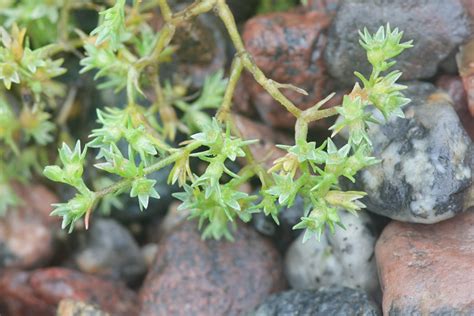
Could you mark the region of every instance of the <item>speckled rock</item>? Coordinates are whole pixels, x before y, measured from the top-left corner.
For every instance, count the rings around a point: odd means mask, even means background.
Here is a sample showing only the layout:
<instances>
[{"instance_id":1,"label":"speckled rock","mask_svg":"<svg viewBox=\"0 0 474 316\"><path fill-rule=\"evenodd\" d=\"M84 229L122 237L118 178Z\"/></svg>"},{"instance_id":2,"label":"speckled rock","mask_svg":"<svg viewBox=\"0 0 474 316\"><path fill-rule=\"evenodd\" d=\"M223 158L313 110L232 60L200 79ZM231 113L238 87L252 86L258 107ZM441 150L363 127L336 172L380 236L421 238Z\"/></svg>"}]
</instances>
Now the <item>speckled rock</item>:
<instances>
[{"instance_id":1,"label":"speckled rock","mask_svg":"<svg viewBox=\"0 0 474 316\"><path fill-rule=\"evenodd\" d=\"M284 285L281 260L277 252L270 243L251 229L243 225L239 225L238 230L234 234L235 242L207 240L203 242L195 222L186 221L175 228L171 234L162 238L159 244L156 259L140 291L141 307L141 315L233 315L242 314L254 308L264 300L269 294L282 289Z\"/></svg>"},{"instance_id":2,"label":"speckled rock","mask_svg":"<svg viewBox=\"0 0 474 316\"><path fill-rule=\"evenodd\" d=\"M376 245L376 258L383 291L383 311L385 315L474 315L474 271L473 267L474 257L474 208L465 213L438 224L429 225L402 223L394 221L386 227Z\"/></svg>"},{"instance_id":3,"label":"speckled rock","mask_svg":"<svg viewBox=\"0 0 474 316\"><path fill-rule=\"evenodd\" d=\"M297 316L301 315L314 316L344 316L348 315L367 316L372 316L381 315L379 307L362 291L342 287L314 290L292 290L275 294L266 299L250 316Z\"/></svg>"},{"instance_id":4,"label":"speckled rock","mask_svg":"<svg viewBox=\"0 0 474 316\"><path fill-rule=\"evenodd\" d=\"M289 89L280 90L297 106L306 109L325 97L329 89L325 67L322 61L322 53L327 41L324 31L329 27L330 17L325 13L314 11L308 12L295 12L275 13L257 16L249 20L245 25L242 35L245 45L255 62L269 78L278 82L292 84L307 91L309 95L305 96ZM256 82L252 76L244 76L244 81L250 94L250 99L264 121L273 126L287 128L293 128L295 120L293 116L288 112L276 101ZM330 124L323 121L318 122L326 127Z\"/></svg>"},{"instance_id":5,"label":"speckled rock","mask_svg":"<svg viewBox=\"0 0 474 316\"><path fill-rule=\"evenodd\" d=\"M457 62L460 74L463 82L467 97L467 102L470 113L474 118L474 34L472 40L471 40L460 48L460 52L457 56Z\"/></svg>"},{"instance_id":6,"label":"speckled rock","mask_svg":"<svg viewBox=\"0 0 474 316\"><path fill-rule=\"evenodd\" d=\"M452 75L443 75L438 78L436 82L436 86L446 92L451 98L453 107L458 115L464 128L472 140L474 140L474 120L469 112L467 102L467 97L466 92L464 89L462 78L458 76Z\"/></svg>"},{"instance_id":7,"label":"speckled rock","mask_svg":"<svg viewBox=\"0 0 474 316\"><path fill-rule=\"evenodd\" d=\"M61 268L45 268L30 272L12 271L6 271L0 275L0 311L6 315L25 316L29 315L48 316L53 315L60 301L64 299L70 299L98 306L104 311L114 315L137 315L137 298L135 293L129 290L120 282L108 281L72 270Z\"/></svg>"},{"instance_id":8,"label":"speckled rock","mask_svg":"<svg viewBox=\"0 0 474 316\"><path fill-rule=\"evenodd\" d=\"M471 167L469 165L473 154L472 143L462 126L447 96L435 90L431 84L423 83L410 83L406 95L413 101L404 108L405 119L394 117L382 125L370 125L369 134L374 146L374 155L383 161L379 164L375 165L361 171L356 182L357 188L367 192L368 196L362 200L369 210L378 214L402 221L422 223L435 223L449 218L464 210L465 195L472 183ZM383 120L380 114L376 114L378 119Z\"/></svg>"},{"instance_id":9,"label":"speckled rock","mask_svg":"<svg viewBox=\"0 0 474 316\"><path fill-rule=\"evenodd\" d=\"M63 299L65 300L61 300L58 306L56 316L109 316L110 314L101 311L94 306L78 301L67 299Z\"/></svg>"},{"instance_id":10,"label":"speckled rock","mask_svg":"<svg viewBox=\"0 0 474 316\"><path fill-rule=\"evenodd\" d=\"M26 186L20 185L14 185L15 191L22 200L22 204L15 208L8 210L5 216L0 217L0 271L4 268L10 267L21 268L30 268L40 266L50 260L54 253L54 231L61 226L56 217L50 217L49 215L52 210L51 204L58 202L57 197L43 186L37 185Z\"/></svg>"},{"instance_id":11,"label":"speckled rock","mask_svg":"<svg viewBox=\"0 0 474 316\"><path fill-rule=\"evenodd\" d=\"M339 285L364 290L377 297L379 288L374 255L374 248L377 236L377 225L366 212L360 212L358 217L346 212L340 211L340 217L347 230L337 227L334 235L327 231L321 236L321 240L312 239L303 244L303 234L295 240L288 250L285 257L285 273L292 288L299 289L317 289L321 287Z\"/></svg>"},{"instance_id":12,"label":"speckled rock","mask_svg":"<svg viewBox=\"0 0 474 316\"><path fill-rule=\"evenodd\" d=\"M127 229L122 226L112 219L102 219L98 218L93 221L89 230L82 235L83 242L74 256L74 260L79 269L85 273L94 274L112 279L119 280L132 284L145 275L146 271L146 264L140 248Z\"/></svg>"},{"instance_id":13,"label":"speckled rock","mask_svg":"<svg viewBox=\"0 0 474 316\"><path fill-rule=\"evenodd\" d=\"M445 59L452 51L472 34L468 14L460 0L401 0L397 1L385 0L355 0L341 2L333 23L330 29L327 47L324 56L330 75L345 85L352 86L355 78L352 72L359 71L365 75L370 74L370 68L366 58L365 50L359 45L359 37L357 32L365 27L371 32L375 32L380 26L390 22L392 28L397 27L405 33L402 40L413 40L415 45L397 57L397 68L403 72L403 79L408 80L431 77L436 73L439 63Z\"/></svg>"}]
</instances>

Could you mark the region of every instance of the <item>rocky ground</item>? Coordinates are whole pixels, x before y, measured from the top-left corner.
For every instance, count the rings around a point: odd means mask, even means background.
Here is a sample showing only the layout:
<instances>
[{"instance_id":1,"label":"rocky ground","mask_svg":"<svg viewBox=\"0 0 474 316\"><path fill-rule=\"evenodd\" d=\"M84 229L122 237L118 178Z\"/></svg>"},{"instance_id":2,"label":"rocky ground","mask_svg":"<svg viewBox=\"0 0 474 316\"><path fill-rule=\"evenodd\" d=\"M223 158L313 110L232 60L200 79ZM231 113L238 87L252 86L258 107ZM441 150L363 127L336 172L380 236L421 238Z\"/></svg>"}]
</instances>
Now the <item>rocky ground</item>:
<instances>
[{"instance_id":1,"label":"rocky ground","mask_svg":"<svg viewBox=\"0 0 474 316\"><path fill-rule=\"evenodd\" d=\"M382 315L474 315L474 191L472 181L474 157L474 2L470 0L404 0L396 1L356 0L352 1L310 0L307 5L288 12L252 16L256 1L249 1L247 5L234 5L246 46L264 72L276 81L294 84L308 90L308 97L288 92L287 96L304 109L334 90L341 96L356 81L352 71L368 72L364 52L358 43L357 30L365 26L372 32L386 22L405 31L405 39L414 39L414 47L399 57L397 65L402 72L412 102L404 108L406 119L394 118L385 125L369 127L376 155L382 162L359 173L355 188L369 193L364 202L368 207L356 217L341 212L346 229L324 234L320 241L312 240L303 245L301 233L290 229L303 214L301 201L280 213L280 226L264 216L255 216L250 224L240 224L234 242L202 241L196 223L185 221L186 213L177 211L170 195L175 188L159 187L161 199L150 206L148 211L140 212L134 202L126 202L125 210L106 218L94 217L89 231L79 230L70 235L60 230L58 219L50 216L51 206L60 199L43 185L17 185L15 189L24 202L0 219L0 315L86 315ZM249 76L242 79L235 98L236 120L245 137L263 139L251 148L256 157L275 159L280 153L274 144L291 142L290 130L294 123L282 107L277 104ZM213 18L208 15L199 20L195 36L205 36L209 45L200 49L213 51L217 57L197 60L184 49L178 52L177 60L188 62L178 70L188 72L197 87L206 75L226 65L232 56L225 34ZM326 137L324 130L333 122L321 120L310 131L315 139ZM165 183L166 173L155 174L158 183ZM337 105L338 96L329 106Z\"/></svg>"}]
</instances>

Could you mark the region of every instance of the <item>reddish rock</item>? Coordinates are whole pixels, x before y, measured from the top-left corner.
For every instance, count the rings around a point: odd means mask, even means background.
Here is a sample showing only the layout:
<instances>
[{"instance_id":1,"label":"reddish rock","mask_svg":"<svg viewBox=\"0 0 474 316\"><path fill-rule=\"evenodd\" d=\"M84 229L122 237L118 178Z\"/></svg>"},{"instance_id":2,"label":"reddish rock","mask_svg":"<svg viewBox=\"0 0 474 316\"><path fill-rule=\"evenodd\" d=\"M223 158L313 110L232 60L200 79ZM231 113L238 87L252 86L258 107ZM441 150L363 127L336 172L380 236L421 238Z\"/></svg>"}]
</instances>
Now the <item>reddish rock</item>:
<instances>
[{"instance_id":1,"label":"reddish rock","mask_svg":"<svg viewBox=\"0 0 474 316\"><path fill-rule=\"evenodd\" d=\"M462 2L467 11L471 18L472 23L470 24L473 24L472 27L474 27L474 6L474 1L470 0L462 0Z\"/></svg>"},{"instance_id":2,"label":"reddish rock","mask_svg":"<svg viewBox=\"0 0 474 316\"><path fill-rule=\"evenodd\" d=\"M197 223L188 221L176 227L172 233L162 239L158 245L159 249L154 263L140 292L141 308L141 315L239 315L251 310L263 301L269 294L283 289L284 285L281 260L278 253L268 241L246 226L240 225L234 234L235 242L209 240L203 241L200 233L197 229Z\"/></svg>"},{"instance_id":3,"label":"reddish rock","mask_svg":"<svg viewBox=\"0 0 474 316\"><path fill-rule=\"evenodd\" d=\"M258 16L249 20L245 25L242 37L246 47L256 63L268 78L281 83L292 84L307 91L310 95L306 96L291 90L285 89L280 90L297 106L306 109L325 97L329 91L328 84L328 77L323 63L322 54L326 44L326 37L325 32L331 21L330 17L324 13L312 11L308 12L297 12L275 13ZM263 89L251 76L247 75L244 80L249 92L251 101L265 122L277 127L292 128L295 121L292 115L288 112ZM324 127L330 126L326 123Z\"/></svg>"},{"instance_id":4,"label":"reddish rock","mask_svg":"<svg viewBox=\"0 0 474 316\"><path fill-rule=\"evenodd\" d=\"M466 91L468 107L472 117L474 114L474 39L473 39L467 43L460 48L460 52L457 56L457 62L459 70L464 86L465 91Z\"/></svg>"},{"instance_id":5,"label":"reddish rock","mask_svg":"<svg viewBox=\"0 0 474 316\"><path fill-rule=\"evenodd\" d=\"M467 98L466 93L464 89L462 78L458 76L446 75L442 75L436 82L437 87L445 91L451 98L455 109L460 119L462 124L470 136L471 140L474 140L474 118L470 115L467 104Z\"/></svg>"},{"instance_id":6,"label":"reddish rock","mask_svg":"<svg viewBox=\"0 0 474 316\"><path fill-rule=\"evenodd\" d=\"M114 315L137 315L137 298L135 293L125 287L122 283L105 280L65 268L48 268L28 272L6 271L0 276L0 310L9 315L21 316L26 315L52 315L60 301L64 299L70 299L98 306L103 310Z\"/></svg>"},{"instance_id":7,"label":"reddish rock","mask_svg":"<svg viewBox=\"0 0 474 316\"><path fill-rule=\"evenodd\" d=\"M264 162L266 167L270 168L275 160L285 155L286 151L276 147L276 144L281 144L288 145L292 143L291 138L286 134L276 131L270 127L263 124L251 120L240 115L234 114L234 120L236 127L239 131L243 139L251 140L256 139L260 142L250 145L250 149L255 159L260 162Z\"/></svg>"},{"instance_id":8,"label":"reddish rock","mask_svg":"<svg viewBox=\"0 0 474 316\"><path fill-rule=\"evenodd\" d=\"M437 224L429 225L392 222L386 227L376 245L376 257L383 294L383 309L384 315L429 315L470 315L474 314L474 210L472 209L449 220Z\"/></svg>"},{"instance_id":9,"label":"reddish rock","mask_svg":"<svg viewBox=\"0 0 474 316\"><path fill-rule=\"evenodd\" d=\"M0 315L30 316L45 316L54 315L55 307L54 305L47 303L40 297L36 293L29 283L31 272L13 271L4 271L0 276Z\"/></svg>"},{"instance_id":10,"label":"reddish rock","mask_svg":"<svg viewBox=\"0 0 474 316\"><path fill-rule=\"evenodd\" d=\"M0 271L5 267L26 268L35 267L45 263L52 257L54 251L53 242L53 231L59 228L60 224L58 218L48 216L52 210L51 204L59 202L57 197L43 186L37 185L30 186L14 185L15 192L21 200L21 205L15 208L10 209L4 217L0 217Z\"/></svg>"}]
</instances>

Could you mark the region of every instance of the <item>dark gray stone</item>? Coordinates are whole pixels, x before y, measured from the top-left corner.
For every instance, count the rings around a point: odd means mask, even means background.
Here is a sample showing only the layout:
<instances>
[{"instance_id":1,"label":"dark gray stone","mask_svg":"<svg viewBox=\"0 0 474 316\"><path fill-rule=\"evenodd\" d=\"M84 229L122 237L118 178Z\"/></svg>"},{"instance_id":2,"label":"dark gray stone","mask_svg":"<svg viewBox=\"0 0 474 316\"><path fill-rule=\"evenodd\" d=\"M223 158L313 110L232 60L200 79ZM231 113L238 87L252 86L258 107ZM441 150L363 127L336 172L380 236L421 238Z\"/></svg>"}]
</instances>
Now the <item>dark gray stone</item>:
<instances>
[{"instance_id":1,"label":"dark gray stone","mask_svg":"<svg viewBox=\"0 0 474 316\"><path fill-rule=\"evenodd\" d=\"M439 63L445 59L455 48L472 35L469 17L460 0L355 0L351 1L342 1L329 33L328 45L324 54L329 73L340 82L351 87L355 80L353 72L357 71L369 76L371 69L367 60L365 50L360 46L358 31L366 27L372 34L381 26L389 22L392 28L397 27L404 32L403 41L413 40L414 46L397 57L397 68L403 72L402 79L409 80L432 77L436 73Z\"/></svg>"},{"instance_id":2,"label":"dark gray stone","mask_svg":"<svg viewBox=\"0 0 474 316\"><path fill-rule=\"evenodd\" d=\"M103 276L117 280L122 280L130 284L134 284L143 277L147 269L144 257L139 247L130 234L129 231L112 219L103 219L97 218L91 224L91 228L84 235L85 240L77 254L74 256L75 262L80 270L84 272Z\"/></svg>"},{"instance_id":3,"label":"dark gray stone","mask_svg":"<svg viewBox=\"0 0 474 316\"><path fill-rule=\"evenodd\" d=\"M167 179L172 167L166 167L166 168L158 170L147 177L157 181L155 188L160 196L160 199L150 198L148 208L143 210L140 209L137 198L131 198L127 196L123 197L124 208L114 209L111 214L113 217L123 223L128 223L131 221L147 222L151 219L165 214L168 207L172 200L172 193L176 192L179 188L175 185L167 185Z\"/></svg>"},{"instance_id":4,"label":"dark gray stone","mask_svg":"<svg viewBox=\"0 0 474 316\"><path fill-rule=\"evenodd\" d=\"M365 315L363 316L381 315L380 309L364 292L347 288L328 288L330 289L312 290L292 290L275 294L266 299L251 315L254 316L325 316L330 315L334 316L339 315Z\"/></svg>"},{"instance_id":5,"label":"dark gray stone","mask_svg":"<svg viewBox=\"0 0 474 316\"><path fill-rule=\"evenodd\" d=\"M257 231L264 235L271 237L275 242L280 251L284 252L288 247L292 241L296 239L301 234L302 230L293 230L293 226L297 224L304 215L304 207L303 199L298 196L295 200L294 205L288 208L286 207L282 208L278 216L279 221L279 225L277 225L271 216L266 216L262 213L253 214L252 219L252 224Z\"/></svg>"},{"instance_id":6,"label":"dark gray stone","mask_svg":"<svg viewBox=\"0 0 474 316\"><path fill-rule=\"evenodd\" d=\"M375 165L361 171L356 182L356 188L367 192L368 196L363 201L372 212L398 220L403 221L429 224L447 219L464 210L469 189L472 185L470 162L473 154L471 141L462 126L448 98L436 91L432 85L427 83L410 83L405 95L413 101L404 108L405 119L393 117L383 125L370 125L369 134L374 146L374 156L382 160L380 164ZM378 119L384 121L380 114L375 114Z\"/></svg>"}]
</instances>

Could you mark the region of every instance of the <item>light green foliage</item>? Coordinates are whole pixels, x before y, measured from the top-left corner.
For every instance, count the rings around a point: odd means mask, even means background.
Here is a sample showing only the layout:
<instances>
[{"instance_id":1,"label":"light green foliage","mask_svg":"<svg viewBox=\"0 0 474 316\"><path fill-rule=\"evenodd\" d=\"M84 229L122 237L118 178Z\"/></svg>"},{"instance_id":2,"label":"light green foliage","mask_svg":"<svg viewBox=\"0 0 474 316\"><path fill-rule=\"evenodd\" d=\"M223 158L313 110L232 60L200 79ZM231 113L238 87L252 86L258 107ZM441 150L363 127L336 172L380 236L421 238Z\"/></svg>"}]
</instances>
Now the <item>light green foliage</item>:
<instances>
[{"instance_id":1,"label":"light green foliage","mask_svg":"<svg viewBox=\"0 0 474 316\"><path fill-rule=\"evenodd\" d=\"M10 32L0 27L0 93L0 168L2 175L0 179L1 193L0 199L4 201L0 206L0 212L4 212L8 206L19 200L14 196L13 189L9 187L9 182L13 180L26 181L31 175L30 170L40 170L40 162L44 162L46 153L43 147L53 140L53 133L56 129L55 124L51 122L51 115L49 111L56 106L56 99L64 95L64 86L54 79L66 71L61 67L63 59L53 59L52 54L55 49L55 44L33 49L30 45L24 28L20 28L14 23ZM18 88L22 93L22 101L14 96L14 92Z\"/></svg>"},{"instance_id":2,"label":"light green foliage","mask_svg":"<svg viewBox=\"0 0 474 316\"><path fill-rule=\"evenodd\" d=\"M168 166L172 167L168 177L168 184L177 184L184 190L174 196L183 202L179 209L186 209L203 230L203 237L232 239L232 231L239 219L247 223L254 212L263 212L278 222L279 209L293 204L297 196L302 196L305 206L305 214L294 228L306 230L305 240L313 236L320 236L327 226L332 232L337 225L343 226L338 215L342 209L354 213L364 207L360 200L365 196L364 192L344 191L340 184L342 177L354 182L357 171L378 162L371 156L372 146L367 130L368 124L377 123L367 108L372 105L386 117L403 114L400 108L409 101L401 92L405 87L396 83L402 73L395 71L385 74L394 64L393 58L412 45L401 42L402 33L387 26L372 35L366 30L361 34L361 43L374 70L368 79L356 72L361 81L336 109L318 109L328 98L303 112L284 97L280 89L302 90L287 84L280 84L266 78L245 50L229 9L224 1L210 0L197 2L180 13L173 13L165 1L152 2L119 0L102 9L97 27L90 34L70 35L73 25L68 18L71 12L83 6L97 10L99 5L85 1L72 2L65 0L31 2L24 0L16 3L12 10L1 11L0 16L13 26L11 32L1 31L0 64L0 79L4 87L0 88L0 167L22 164L25 170L32 169L37 151L31 149L31 145L43 145L54 140L52 119L55 113L55 101L64 96L64 87L53 79L64 73L61 59L54 58L56 53L81 50L84 55L81 73L94 72L100 88L126 91L126 104L110 104L97 110L98 126L90 134L88 142L83 148L78 141L73 149L64 143L60 149L58 163L45 167L44 174L48 179L74 187L77 193L70 201L56 205L52 214L63 217L62 227L72 230L78 220L84 219L87 227L90 215L98 205L106 213L120 205L118 198L122 193L136 199L140 209L147 209L151 198L160 198L156 188L158 184L150 175ZM221 71L208 77L199 92L189 91L186 81L173 78L162 86L164 80L158 76L161 64L170 60L176 48L170 44L179 25L192 17L213 10L223 21L237 52L228 80ZM255 141L240 139L230 111L235 86L243 69L249 71L259 83L297 119L294 146L280 146L288 153L276 161L270 170L265 170L263 164L252 156L248 146ZM331 129L334 135L345 130L349 136L347 143L337 146L331 138L320 144L308 139L308 124L315 120L337 114L341 116ZM50 42L39 36L29 42L25 30L16 26L33 25L37 22L21 15L19 9L39 10L38 17L49 25L57 23L56 31L48 33ZM33 95L31 104L14 107L5 93L6 89L14 93L17 87ZM0 211L16 201L1 197L10 193L8 183L13 177L3 175L0 179ZM157 12L158 5L166 23L157 33L153 28L148 15ZM261 191L254 196L242 191L241 185L259 180ZM95 171L88 174L87 157L96 153ZM173 142L179 133L188 139L178 145ZM286 8L288 1L279 1L279 5ZM37 43L54 43L44 47ZM216 109L220 113L213 119ZM238 168L237 161L245 165Z\"/></svg>"},{"instance_id":3,"label":"light green foliage","mask_svg":"<svg viewBox=\"0 0 474 316\"><path fill-rule=\"evenodd\" d=\"M104 11L100 12L102 20L98 27L92 31L91 35L97 35L97 38L95 44L98 45L108 40L109 45L113 51L116 51L121 43L126 31L125 28L125 0L117 0L114 6Z\"/></svg>"},{"instance_id":4,"label":"light green foliage","mask_svg":"<svg viewBox=\"0 0 474 316\"><path fill-rule=\"evenodd\" d=\"M340 185L340 178L344 177L354 182L356 173L360 170L378 162L375 158L371 157L372 145L367 132L368 123L377 123L368 110L366 106L373 105L387 118L391 115L403 116L402 106L408 103L409 99L405 98L401 92L406 87L395 83L402 73L394 70L385 76L381 75L396 63L390 59L398 55L406 48L411 47L411 42L399 43L403 34L396 29L391 32L389 24L386 28L381 27L374 36L370 35L366 29L361 35L361 44L367 51L368 58L373 67L372 74L368 80L359 73L355 73L363 83L363 88L356 84L351 94L344 96L342 105L336 108L341 117L330 129L334 131L333 136L342 130L347 129L349 137L348 143L338 148L330 138L318 147L313 143L308 143L305 138L296 139L297 144L292 147L283 147L289 152L286 156L276 161L272 171L280 171L273 175L275 179L275 186L269 188L266 192L277 197L280 205L291 206L297 194L301 195L305 202L305 217L294 227L306 229L304 241L314 235L320 237L326 226L333 232L335 225L343 226L338 215L339 209L344 209L353 213L366 206L358 200L365 196L364 192L342 191Z\"/></svg>"}]
</instances>

